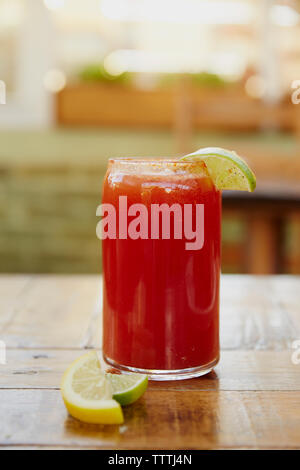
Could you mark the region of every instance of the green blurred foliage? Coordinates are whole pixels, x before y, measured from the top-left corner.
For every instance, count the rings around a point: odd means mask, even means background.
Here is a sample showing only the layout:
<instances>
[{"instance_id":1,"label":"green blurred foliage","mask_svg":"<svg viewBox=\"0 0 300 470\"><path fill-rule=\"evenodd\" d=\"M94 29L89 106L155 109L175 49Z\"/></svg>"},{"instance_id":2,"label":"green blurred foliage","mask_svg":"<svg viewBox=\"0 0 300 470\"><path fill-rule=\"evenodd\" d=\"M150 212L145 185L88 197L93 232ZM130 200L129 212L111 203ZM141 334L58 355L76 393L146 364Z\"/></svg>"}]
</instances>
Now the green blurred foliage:
<instances>
[{"instance_id":1,"label":"green blurred foliage","mask_svg":"<svg viewBox=\"0 0 300 470\"><path fill-rule=\"evenodd\" d=\"M220 76L219 75L207 72L203 72L199 73L191 73L185 74L177 73L159 74L158 85L163 87L167 87L175 84L182 79L188 79L193 85L201 87L219 88L227 86L231 83ZM102 63L98 64L90 64L81 69L78 74L79 79L84 82L96 82L107 83L128 84L132 83L134 74L127 72L122 73L119 75L112 75L107 71Z\"/></svg>"},{"instance_id":2,"label":"green blurred foliage","mask_svg":"<svg viewBox=\"0 0 300 470\"><path fill-rule=\"evenodd\" d=\"M230 83L219 75L212 73L206 72L203 72L195 74L190 74L190 78L192 83L199 86L216 88L214 87L224 87L229 85Z\"/></svg>"},{"instance_id":3,"label":"green blurred foliage","mask_svg":"<svg viewBox=\"0 0 300 470\"><path fill-rule=\"evenodd\" d=\"M81 70L80 70L78 75L80 80L86 82L99 82L125 84L129 84L132 79L132 75L126 72L119 75L112 75L104 68L103 64L90 64L86 66Z\"/></svg>"},{"instance_id":4,"label":"green blurred foliage","mask_svg":"<svg viewBox=\"0 0 300 470\"><path fill-rule=\"evenodd\" d=\"M178 74L163 74L160 79L159 84L164 87L165 86L169 86L175 84L179 81L183 79L187 79L191 83L196 86L202 87L217 88L229 86L232 83L219 76L219 75L207 72L202 72L200 73Z\"/></svg>"}]
</instances>

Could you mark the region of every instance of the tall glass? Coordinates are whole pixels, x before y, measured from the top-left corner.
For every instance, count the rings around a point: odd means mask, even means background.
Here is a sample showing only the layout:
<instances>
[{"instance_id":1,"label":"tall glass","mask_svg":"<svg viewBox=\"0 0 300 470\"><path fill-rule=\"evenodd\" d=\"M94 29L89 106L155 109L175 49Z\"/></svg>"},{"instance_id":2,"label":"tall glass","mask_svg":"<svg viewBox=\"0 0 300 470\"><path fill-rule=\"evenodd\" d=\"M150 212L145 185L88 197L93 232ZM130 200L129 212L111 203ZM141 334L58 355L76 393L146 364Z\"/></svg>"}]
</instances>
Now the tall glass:
<instances>
[{"instance_id":1,"label":"tall glass","mask_svg":"<svg viewBox=\"0 0 300 470\"><path fill-rule=\"evenodd\" d=\"M208 373L217 364L219 357L219 296L221 217L221 193L216 189L205 168L197 163L158 159L145 160L144 159L110 159L104 184L102 204L112 206L116 217L103 240L103 272L104 286L103 319L103 352L105 361L120 370L147 373L153 380L173 380L193 377ZM141 204L146 210L137 211ZM159 223L159 227L154 227L154 223ZM155 217L151 211L155 208Z\"/></svg>"}]
</instances>

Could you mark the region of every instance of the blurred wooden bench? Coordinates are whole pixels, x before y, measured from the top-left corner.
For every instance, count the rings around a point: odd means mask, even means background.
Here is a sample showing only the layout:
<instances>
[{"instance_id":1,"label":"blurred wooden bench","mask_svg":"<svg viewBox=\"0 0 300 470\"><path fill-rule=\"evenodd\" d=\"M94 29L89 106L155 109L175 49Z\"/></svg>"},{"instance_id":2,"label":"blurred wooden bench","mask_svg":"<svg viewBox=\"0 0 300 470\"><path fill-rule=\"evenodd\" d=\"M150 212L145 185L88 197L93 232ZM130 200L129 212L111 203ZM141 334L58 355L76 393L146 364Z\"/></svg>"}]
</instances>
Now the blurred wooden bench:
<instances>
[{"instance_id":1,"label":"blurred wooden bench","mask_svg":"<svg viewBox=\"0 0 300 470\"><path fill-rule=\"evenodd\" d=\"M56 121L59 125L76 126L106 126L136 128L164 128L175 129L175 136L179 152L185 152L189 146L191 134L194 130L235 131L256 131L263 127L276 128L300 133L300 106L293 105L289 99L275 106L267 106L259 100L252 99L246 93L243 86L239 84L222 87L207 87L191 85L188 79L183 79L176 85L148 90L140 89L130 85L91 83L70 84L56 95Z\"/></svg>"},{"instance_id":2,"label":"blurred wooden bench","mask_svg":"<svg viewBox=\"0 0 300 470\"><path fill-rule=\"evenodd\" d=\"M172 90L141 90L129 85L126 86L117 84L99 84L95 83L87 84L79 84L69 85L56 95L56 120L58 124L70 126L98 126L148 128L160 128L171 127L174 120L174 100Z\"/></svg>"},{"instance_id":3,"label":"blurred wooden bench","mask_svg":"<svg viewBox=\"0 0 300 470\"><path fill-rule=\"evenodd\" d=\"M178 152L183 153L189 152L191 148L191 139L194 131L205 130L236 132L252 132L266 130L273 130L288 131L297 135L300 144L300 103L298 106L292 103L290 98L286 97L279 104L267 104L260 100L249 97L241 85L231 86L223 88L202 88L191 85L189 81L184 79L179 82L175 92L175 106L176 112L174 126Z\"/></svg>"},{"instance_id":4,"label":"blurred wooden bench","mask_svg":"<svg viewBox=\"0 0 300 470\"><path fill-rule=\"evenodd\" d=\"M285 244L285 227L287 222L291 217L297 219L300 224L300 184L289 184L262 182L258 181L258 186L255 192L251 194L245 192L231 191L223 191L223 210L225 214L237 214L246 222L247 230L247 237L244 244L243 260L245 272L259 274L280 273L284 272Z\"/></svg>"}]
</instances>

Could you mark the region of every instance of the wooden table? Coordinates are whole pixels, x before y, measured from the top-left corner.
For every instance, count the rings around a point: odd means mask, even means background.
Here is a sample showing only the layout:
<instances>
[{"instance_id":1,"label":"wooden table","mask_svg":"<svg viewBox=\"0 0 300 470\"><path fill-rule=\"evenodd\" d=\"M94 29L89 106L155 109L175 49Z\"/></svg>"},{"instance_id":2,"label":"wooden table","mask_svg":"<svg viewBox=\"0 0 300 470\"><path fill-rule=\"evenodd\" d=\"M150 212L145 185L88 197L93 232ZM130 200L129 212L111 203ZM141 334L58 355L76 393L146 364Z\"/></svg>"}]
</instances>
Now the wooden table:
<instances>
[{"instance_id":1,"label":"wooden table","mask_svg":"<svg viewBox=\"0 0 300 470\"><path fill-rule=\"evenodd\" d=\"M88 348L100 347L100 278L96 276L25 276L0 276L0 339L7 345L7 365L0 365L0 448L42 448L157 449L300 448L300 364L292 363L292 357L300 359L292 348L293 340L300 340L300 277L277 276L269 277L239 276L224 276L222 281L221 334L222 351L221 360L214 372L202 378L178 382L152 383L143 398L125 409L125 423L121 426L99 426L82 424L68 416L60 396L59 387L62 373L68 364Z\"/></svg>"}]
</instances>

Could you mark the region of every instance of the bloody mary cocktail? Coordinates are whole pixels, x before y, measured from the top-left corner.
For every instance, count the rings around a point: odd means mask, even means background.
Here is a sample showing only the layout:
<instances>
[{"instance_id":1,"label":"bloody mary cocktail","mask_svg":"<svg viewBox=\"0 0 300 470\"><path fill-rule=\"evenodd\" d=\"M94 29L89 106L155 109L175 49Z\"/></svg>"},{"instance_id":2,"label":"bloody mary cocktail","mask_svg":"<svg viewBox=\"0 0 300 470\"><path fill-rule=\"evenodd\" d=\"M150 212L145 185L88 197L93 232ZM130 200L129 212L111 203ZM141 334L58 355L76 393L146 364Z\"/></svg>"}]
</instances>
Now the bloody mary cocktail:
<instances>
[{"instance_id":1,"label":"bloody mary cocktail","mask_svg":"<svg viewBox=\"0 0 300 470\"><path fill-rule=\"evenodd\" d=\"M216 189L205 168L190 162L163 160L110 159L104 184L102 204L112 205L115 209L116 218L112 233L116 232L116 238L103 238L103 273L104 277L103 326L103 350L105 361L121 370L136 371L150 374L152 379L165 380L185 378L204 374L210 371L219 360L219 295L221 216L221 192ZM176 223L184 225L185 207L190 208L190 215L196 207L204 207L202 227L195 226L195 213L193 221L194 230L204 230L204 241L198 249L187 249L185 231L180 239L175 223L175 215L170 214L169 237L162 233L161 226L157 237L151 237L152 207L161 207L162 203L171 207L175 203L179 214L182 207L182 219L177 219ZM124 225L120 236L120 224L126 222L128 227L135 216L119 212L127 210L134 204L142 204L147 210L146 228L150 231L147 238L145 230L133 238L124 235ZM120 206L120 196L126 196L127 205ZM136 230L142 228L135 225Z\"/></svg>"}]
</instances>

